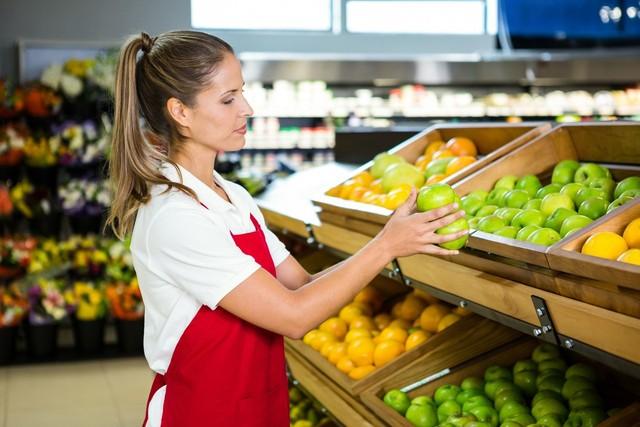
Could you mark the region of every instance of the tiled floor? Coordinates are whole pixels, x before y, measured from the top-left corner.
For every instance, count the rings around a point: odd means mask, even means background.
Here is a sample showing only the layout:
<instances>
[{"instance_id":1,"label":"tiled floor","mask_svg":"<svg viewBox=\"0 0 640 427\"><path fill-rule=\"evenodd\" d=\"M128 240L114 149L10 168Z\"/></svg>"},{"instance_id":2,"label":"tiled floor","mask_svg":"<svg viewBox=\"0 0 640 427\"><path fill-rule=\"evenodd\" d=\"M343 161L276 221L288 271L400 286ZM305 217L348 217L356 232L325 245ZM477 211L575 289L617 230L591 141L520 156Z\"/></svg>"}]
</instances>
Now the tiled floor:
<instances>
[{"instance_id":1,"label":"tiled floor","mask_svg":"<svg viewBox=\"0 0 640 427\"><path fill-rule=\"evenodd\" d=\"M15 366L0 368L0 427L141 427L147 395L152 381L152 375L143 357L101 361Z\"/></svg>"}]
</instances>

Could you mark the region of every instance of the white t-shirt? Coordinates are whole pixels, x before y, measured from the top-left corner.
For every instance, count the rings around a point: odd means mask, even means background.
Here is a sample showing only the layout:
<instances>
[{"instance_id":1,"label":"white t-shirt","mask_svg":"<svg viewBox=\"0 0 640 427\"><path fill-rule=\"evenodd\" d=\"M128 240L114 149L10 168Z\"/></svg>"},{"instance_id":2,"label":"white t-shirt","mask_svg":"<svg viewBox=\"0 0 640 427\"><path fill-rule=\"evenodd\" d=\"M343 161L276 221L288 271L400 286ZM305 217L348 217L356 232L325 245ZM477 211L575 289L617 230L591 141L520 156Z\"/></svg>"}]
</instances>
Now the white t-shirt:
<instances>
[{"instance_id":1,"label":"white t-shirt","mask_svg":"<svg viewBox=\"0 0 640 427\"><path fill-rule=\"evenodd\" d=\"M134 264L145 306L144 345L145 356L152 370L161 374L166 372L179 339L202 305L215 309L221 299L261 267L252 257L245 254L237 247L230 233L241 234L255 231L250 218L251 213L262 227L270 253L276 266L289 257L289 252L273 233L267 229L263 216L250 195L240 186L225 180L214 171L214 179L224 189L232 203L226 201L180 165L183 184L191 188L206 208L181 191L174 190L161 194L167 187L163 185L153 187L151 200L138 210L132 237L131 248ZM181 182L176 169L170 164L162 164L161 171L170 181Z\"/></svg>"}]
</instances>

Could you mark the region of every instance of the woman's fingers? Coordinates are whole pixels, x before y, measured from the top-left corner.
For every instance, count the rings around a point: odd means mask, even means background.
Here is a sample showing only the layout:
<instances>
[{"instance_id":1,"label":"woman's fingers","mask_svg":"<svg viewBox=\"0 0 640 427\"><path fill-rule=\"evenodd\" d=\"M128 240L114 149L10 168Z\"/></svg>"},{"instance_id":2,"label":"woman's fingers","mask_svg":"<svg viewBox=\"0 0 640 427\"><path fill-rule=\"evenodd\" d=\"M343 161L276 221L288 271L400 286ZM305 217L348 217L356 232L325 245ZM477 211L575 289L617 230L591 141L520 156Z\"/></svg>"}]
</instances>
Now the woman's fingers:
<instances>
[{"instance_id":1,"label":"woman's fingers","mask_svg":"<svg viewBox=\"0 0 640 427\"><path fill-rule=\"evenodd\" d=\"M415 189L416 188L412 188L410 193L406 201L395 210L393 216L407 216L415 212L416 207L417 193Z\"/></svg>"},{"instance_id":2,"label":"woman's fingers","mask_svg":"<svg viewBox=\"0 0 640 427\"><path fill-rule=\"evenodd\" d=\"M459 251L455 250L450 250L438 247L439 246L430 245L428 245L424 247L422 252L425 254L435 255L446 256L451 255L455 255L459 254Z\"/></svg>"},{"instance_id":3,"label":"woman's fingers","mask_svg":"<svg viewBox=\"0 0 640 427\"><path fill-rule=\"evenodd\" d=\"M449 214L455 212L459 209L458 205L455 203L444 206L440 208L434 209L428 211L415 214L418 221L427 223L432 222Z\"/></svg>"},{"instance_id":4,"label":"woman's fingers","mask_svg":"<svg viewBox=\"0 0 640 427\"><path fill-rule=\"evenodd\" d=\"M465 211L456 211L458 212L451 213L445 216L431 222L427 224L427 229L430 231L434 231L445 226L450 224L455 221L465 216Z\"/></svg>"},{"instance_id":5,"label":"woman's fingers","mask_svg":"<svg viewBox=\"0 0 640 427\"><path fill-rule=\"evenodd\" d=\"M439 235L434 233L430 239L430 243L435 243L437 244L444 243L455 240L468 234L468 230L463 230L453 233Z\"/></svg>"}]
</instances>

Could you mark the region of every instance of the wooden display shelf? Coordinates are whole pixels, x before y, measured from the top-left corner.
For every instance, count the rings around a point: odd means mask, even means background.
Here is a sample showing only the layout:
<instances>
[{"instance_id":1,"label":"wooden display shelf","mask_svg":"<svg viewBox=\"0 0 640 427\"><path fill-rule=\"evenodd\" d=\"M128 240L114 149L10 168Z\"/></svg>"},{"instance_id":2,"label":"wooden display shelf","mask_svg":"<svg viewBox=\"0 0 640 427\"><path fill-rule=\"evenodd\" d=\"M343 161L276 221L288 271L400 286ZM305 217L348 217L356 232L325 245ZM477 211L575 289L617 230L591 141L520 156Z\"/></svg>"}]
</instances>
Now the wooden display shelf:
<instances>
[{"instance_id":1,"label":"wooden display shelf","mask_svg":"<svg viewBox=\"0 0 640 427\"><path fill-rule=\"evenodd\" d=\"M502 123L475 123L441 124L430 127L399 145L388 151L402 157L413 164L424 151L429 143L437 141L446 141L454 137L465 137L470 139L474 142L481 157L475 162L455 173L445 178L442 182L452 184L485 167L505 155L542 134L550 128L550 123L527 123L512 124ZM362 220L376 224L385 224L393 211L377 206L330 196L325 194L312 198L313 203L318 206L324 211L334 213L344 217ZM353 172L352 177L371 168L374 161L370 161Z\"/></svg>"},{"instance_id":2,"label":"wooden display shelf","mask_svg":"<svg viewBox=\"0 0 640 427\"><path fill-rule=\"evenodd\" d=\"M311 364L298 356L295 352L290 350L288 346L289 339L285 339L285 345L286 359L290 371L294 379L298 381L303 389L310 394L328 410L334 418L344 425L349 426L376 427L384 424L366 407L362 403L359 399L351 396L325 376Z\"/></svg>"},{"instance_id":3,"label":"wooden display shelf","mask_svg":"<svg viewBox=\"0 0 640 427\"><path fill-rule=\"evenodd\" d=\"M392 389L409 389L408 394L410 398L424 395L433 396L437 388L445 384L460 384L466 377L483 377L485 370L489 367L495 365L510 367L518 360L529 359L532 352L539 343L532 339L523 339L494 348L494 350L453 368L438 375L438 371L427 365L418 365L406 368L384 382L378 384L362 393L361 397L363 402L379 417L385 420L390 425L411 427L410 423L402 416L384 404L383 399L385 393ZM638 410L638 403L634 402L617 414L600 423L599 427L610 426L631 426L640 421L640 414ZM613 386L616 397L625 398L624 394L630 393L632 399L637 397L637 384L622 377L627 393L621 393L618 389L623 385L613 381L605 370L598 373L603 384ZM602 396L606 401L610 396L603 393Z\"/></svg>"},{"instance_id":4,"label":"wooden display shelf","mask_svg":"<svg viewBox=\"0 0 640 427\"><path fill-rule=\"evenodd\" d=\"M332 380L352 396L356 396L374 384L393 374L402 368L428 357L430 362L438 366L442 369L469 359L494 347L515 339L519 334L513 330L476 315L469 315L439 333L433 335L430 339L411 350L404 353L360 380L353 380L340 371L317 351L299 340L288 340L288 347L317 367L323 374Z\"/></svg>"},{"instance_id":5,"label":"wooden display shelf","mask_svg":"<svg viewBox=\"0 0 640 427\"><path fill-rule=\"evenodd\" d=\"M640 292L640 267L632 264L585 255L580 252L583 245L590 236L597 232L610 231L621 235L629 222L640 217L640 199L636 199L615 210L611 214L601 218L580 231L568 236L561 245L556 245L548 251L547 255L550 266L554 269L592 279L597 279L606 283L618 284Z\"/></svg>"},{"instance_id":6,"label":"wooden display shelf","mask_svg":"<svg viewBox=\"0 0 640 427\"><path fill-rule=\"evenodd\" d=\"M623 122L606 123L571 124L562 125L539 137L497 160L487 167L454 184L453 188L461 197L475 190L490 191L497 180L504 176L513 175L520 177L529 174L537 175L543 184L548 183L554 166L562 160L571 159L583 162L595 162L609 168L615 180L620 180L632 175L640 175L640 124ZM549 248L543 246L497 236L481 232L475 232L470 236L467 247L506 257L534 265L549 268L546 252ZM567 239L557 242L555 246L563 245Z\"/></svg>"}]
</instances>

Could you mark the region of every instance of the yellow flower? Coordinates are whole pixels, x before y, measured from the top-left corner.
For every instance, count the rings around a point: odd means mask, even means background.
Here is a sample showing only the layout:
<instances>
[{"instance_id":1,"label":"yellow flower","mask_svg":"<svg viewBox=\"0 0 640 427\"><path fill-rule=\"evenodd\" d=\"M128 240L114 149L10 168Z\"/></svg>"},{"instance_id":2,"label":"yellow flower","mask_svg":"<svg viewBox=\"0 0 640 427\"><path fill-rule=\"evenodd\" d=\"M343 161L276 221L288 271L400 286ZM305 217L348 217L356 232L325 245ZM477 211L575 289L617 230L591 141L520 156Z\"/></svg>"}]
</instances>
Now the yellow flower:
<instances>
[{"instance_id":1,"label":"yellow flower","mask_svg":"<svg viewBox=\"0 0 640 427\"><path fill-rule=\"evenodd\" d=\"M102 296L100 292L94 289L89 294L89 302L94 305L99 305L102 301Z\"/></svg>"},{"instance_id":2,"label":"yellow flower","mask_svg":"<svg viewBox=\"0 0 640 427\"><path fill-rule=\"evenodd\" d=\"M108 257L106 253L104 251L98 250L93 253L93 262L98 263L105 263L108 261Z\"/></svg>"}]
</instances>

